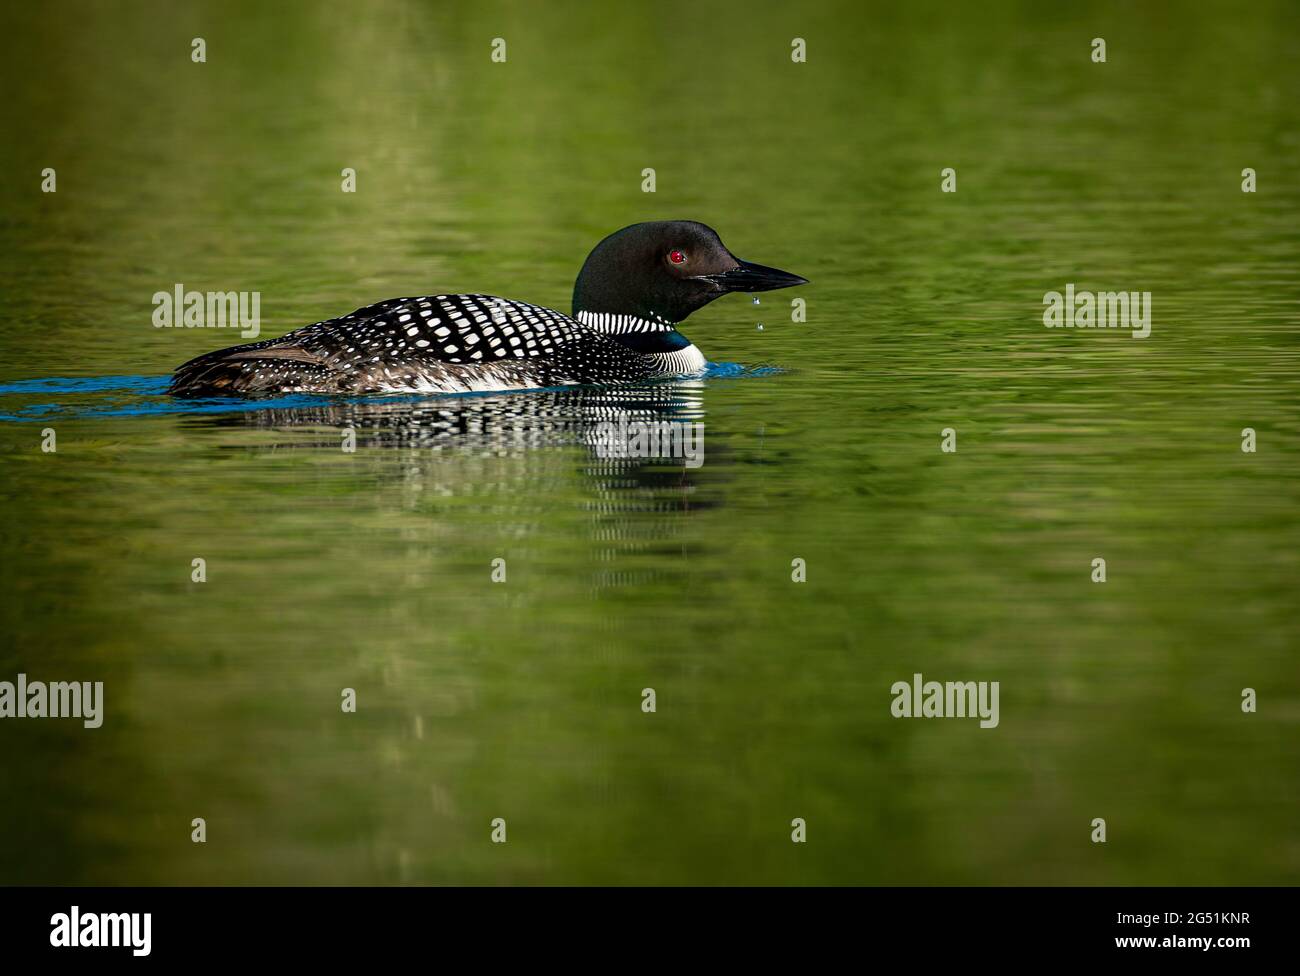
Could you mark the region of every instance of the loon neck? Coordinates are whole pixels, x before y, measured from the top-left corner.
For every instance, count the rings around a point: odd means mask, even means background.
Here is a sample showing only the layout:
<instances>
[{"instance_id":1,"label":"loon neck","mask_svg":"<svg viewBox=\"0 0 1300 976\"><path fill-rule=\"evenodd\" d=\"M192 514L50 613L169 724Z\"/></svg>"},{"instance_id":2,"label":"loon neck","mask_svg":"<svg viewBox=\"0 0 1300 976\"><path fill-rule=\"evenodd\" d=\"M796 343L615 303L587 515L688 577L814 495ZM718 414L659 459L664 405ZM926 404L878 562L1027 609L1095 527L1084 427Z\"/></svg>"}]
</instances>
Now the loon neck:
<instances>
[{"instance_id":1,"label":"loon neck","mask_svg":"<svg viewBox=\"0 0 1300 976\"><path fill-rule=\"evenodd\" d=\"M677 325L652 312L649 316L600 312L577 311L576 317L578 321L595 331L614 337L636 333L662 333L675 331Z\"/></svg>"},{"instance_id":2,"label":"loon neck","mask_svg":"<svg viewBox=\"0 0 1300 976\"><path fill-rule=\"evenodd\" d=\"M579 322L626 347L638 353L647 354L672 353L690 346L690 340L676 330L676 324L655 315L649 318L627 314L580 312L576 316Z\"/></svg>"}]
</instances>

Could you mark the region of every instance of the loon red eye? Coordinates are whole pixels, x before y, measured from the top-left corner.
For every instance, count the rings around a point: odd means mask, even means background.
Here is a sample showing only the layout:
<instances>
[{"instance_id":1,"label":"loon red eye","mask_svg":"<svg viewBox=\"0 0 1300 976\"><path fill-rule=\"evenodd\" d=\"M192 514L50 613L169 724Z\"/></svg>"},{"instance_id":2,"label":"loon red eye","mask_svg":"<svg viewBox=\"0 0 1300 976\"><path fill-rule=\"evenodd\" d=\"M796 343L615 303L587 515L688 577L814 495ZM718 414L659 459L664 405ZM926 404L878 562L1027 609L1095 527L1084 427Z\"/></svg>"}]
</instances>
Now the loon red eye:
<instances>
[{"instance_id":1,"label":"loon red eye","mask_svg":"<svg viewBox=\"0 0 1300 976\"><path fill-rule=\"evenodd\" d=\"M687 259L686 255L681 249L674 249L669 252L668 256L669 262L675 265L680 265L685 263Z\"/></svg>"}]
</instances>

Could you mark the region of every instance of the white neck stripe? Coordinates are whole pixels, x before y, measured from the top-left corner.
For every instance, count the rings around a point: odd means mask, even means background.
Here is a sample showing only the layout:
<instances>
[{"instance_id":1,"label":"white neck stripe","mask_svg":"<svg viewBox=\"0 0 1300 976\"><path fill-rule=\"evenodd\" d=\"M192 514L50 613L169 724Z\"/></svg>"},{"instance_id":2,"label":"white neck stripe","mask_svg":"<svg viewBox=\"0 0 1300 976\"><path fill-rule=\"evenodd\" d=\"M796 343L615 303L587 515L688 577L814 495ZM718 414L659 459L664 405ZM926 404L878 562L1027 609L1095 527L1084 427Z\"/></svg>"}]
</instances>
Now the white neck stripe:
<instances>
[{"instance_id":1,"label":"white neck stripe","mask_svg":"<svg viewBox=\"0 0 1300 976\"><path fill-rule=\"evenodd\" d=\"M600 332L614 334L625 334L635 332L663 332L675 330L675 324L654 316L651 320L632 315L579 311L576 317L578 321Z\"/></svg>"}]
</instances>

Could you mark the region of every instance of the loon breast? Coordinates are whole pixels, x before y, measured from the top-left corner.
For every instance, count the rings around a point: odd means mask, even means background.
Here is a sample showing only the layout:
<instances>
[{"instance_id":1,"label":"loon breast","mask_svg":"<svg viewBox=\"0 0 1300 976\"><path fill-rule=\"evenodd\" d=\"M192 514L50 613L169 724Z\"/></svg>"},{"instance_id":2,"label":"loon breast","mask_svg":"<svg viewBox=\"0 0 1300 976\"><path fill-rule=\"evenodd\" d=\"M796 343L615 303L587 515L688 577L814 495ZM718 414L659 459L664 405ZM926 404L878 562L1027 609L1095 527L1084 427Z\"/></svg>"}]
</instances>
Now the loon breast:
<instances>
[{"instance_id":1,"label":"loon breast","mask_svg":"<svg viewBox=\"0 0 1300 976\"><path fill-rule=\"evenodd\" d=\"M698 373L708 364L701 351L676 329L676 324L655 316L649 318L601 313L579 312L577 321L613 339L624 347L649 358L653 364L657 374L672 375Z\"/></svg>"},{"instance_id":2,"label":"loon breast","mask_svg":"<svg viewBox=\"0 0 1300 976\"><path fill-rule=\"evenodd\" d=\"M220 350L196 358L177 369L168 392L183 396L272 395L288 393L440 393L512 390L566 385L628 382L661 375L696 372L706 364L703 355L669 323L650 322L621 316L571 317L543 307L487 295L471 294L392 299L298 329L278 338Z\"/></svg>"}]
</instances>

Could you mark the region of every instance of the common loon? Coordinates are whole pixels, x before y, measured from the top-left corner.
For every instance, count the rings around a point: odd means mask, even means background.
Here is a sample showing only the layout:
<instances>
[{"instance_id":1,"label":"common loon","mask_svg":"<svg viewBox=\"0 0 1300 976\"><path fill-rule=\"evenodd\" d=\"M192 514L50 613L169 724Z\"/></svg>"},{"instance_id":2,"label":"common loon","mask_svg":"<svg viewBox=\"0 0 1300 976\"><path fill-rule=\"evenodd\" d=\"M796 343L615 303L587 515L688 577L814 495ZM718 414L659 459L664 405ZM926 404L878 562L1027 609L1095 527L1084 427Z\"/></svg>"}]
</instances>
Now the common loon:
<instances>
[{"instance_id":1,"label":"common loon","mask_svg":"<svg viewBox=\"0 0 1300 976\"><path fill-rule=\"evenodd\" d=\"M439 393L543 388L569 384L608 384L698 372L707 364L704 355L675 328L693 312L729 291L757 292L807 283L803 277L736 259L709 226L693 221L659 221L634 224L605 237L589 254L575 282L572 317L547 308L479 293L391 299L266 340L210 352L177 368L167 392L177 396L260 396L299 392L337 394Z\"/></svg>"}]
</instances>

